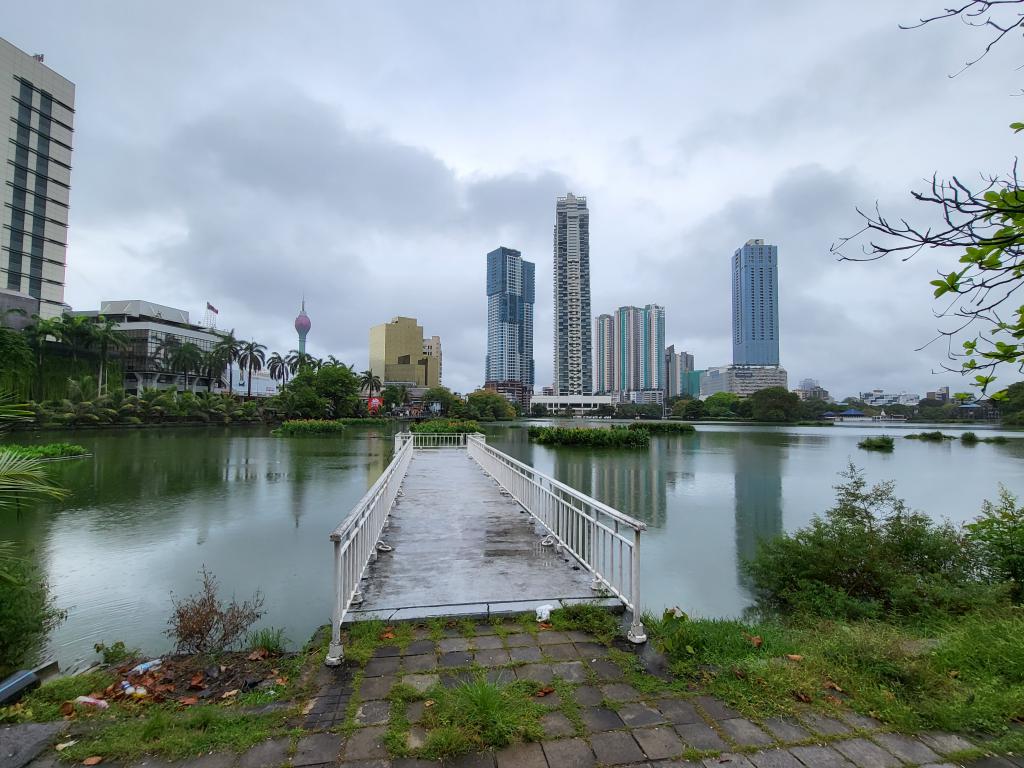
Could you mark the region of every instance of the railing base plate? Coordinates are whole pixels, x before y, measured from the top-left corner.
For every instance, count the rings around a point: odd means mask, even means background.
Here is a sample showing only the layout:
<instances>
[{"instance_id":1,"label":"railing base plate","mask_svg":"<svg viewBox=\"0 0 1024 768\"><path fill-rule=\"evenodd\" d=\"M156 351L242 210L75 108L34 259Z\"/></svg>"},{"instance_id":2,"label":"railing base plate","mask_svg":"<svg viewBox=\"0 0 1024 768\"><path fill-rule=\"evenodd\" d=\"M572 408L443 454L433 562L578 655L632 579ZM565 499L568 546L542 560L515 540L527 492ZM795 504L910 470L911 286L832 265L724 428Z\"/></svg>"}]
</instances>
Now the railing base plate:
<instances>
[{"instance_id":1,"label":"railing base plate","mask_svg":"<svg viewBox=\"0 0 1024 768\"><path fill-rule=\"evenodd\" d=\"M332 642L330 645L324 664L330 667L340 666L344 660L344 656L343 647L340 643L336 644Z\"/></svg>"},{"instance_id":2,"label":"railing base plate","mask_svg":"<svg viewBox=\"0 0 1024 768\"><path fill-rule=\"evenodd\" d=\"M647 636L645 632L645 629L642 624L635 624L630 627L626 636L629 641L635 644L644 644L647 640Z\"/></svg>"}]
</instances>

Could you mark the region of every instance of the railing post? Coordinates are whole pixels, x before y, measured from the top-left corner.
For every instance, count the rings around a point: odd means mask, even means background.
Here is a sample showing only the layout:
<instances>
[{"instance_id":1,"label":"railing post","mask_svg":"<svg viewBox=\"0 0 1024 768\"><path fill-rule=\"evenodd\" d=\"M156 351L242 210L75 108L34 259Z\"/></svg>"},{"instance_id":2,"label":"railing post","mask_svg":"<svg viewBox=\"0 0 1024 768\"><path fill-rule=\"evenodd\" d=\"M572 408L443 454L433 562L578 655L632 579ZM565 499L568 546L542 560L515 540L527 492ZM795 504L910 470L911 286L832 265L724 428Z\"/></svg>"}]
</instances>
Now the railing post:
<instances>
[{"instance_id":1,"label":"railing post","mask_svg":"<svg viewBox=\"0 0 1024 768\"><path fill-rule=\"evenodd\" d=\"M640 614L640 537L641 531L634 528L634 538L631 556L631 600L633 608L632 613L632 623L627 633L627 639L636 644L646 643L647 638Z\"/></svg>"},{"instance_id":2,"label":"railing post","mask_svg":"<svg viewBox=\"0 0 1024 768\"><path fill-rule=\"evenodd\" d=\"M332 612L331 641L325 661L326 666L337 666L341 664L344 657L343 647L341 641L341 617L343 597L341 593L342 589L342 569L341 544L340 540L334 540L334 590L335 594L334 605Z\"/></svg>"}]
</instances>

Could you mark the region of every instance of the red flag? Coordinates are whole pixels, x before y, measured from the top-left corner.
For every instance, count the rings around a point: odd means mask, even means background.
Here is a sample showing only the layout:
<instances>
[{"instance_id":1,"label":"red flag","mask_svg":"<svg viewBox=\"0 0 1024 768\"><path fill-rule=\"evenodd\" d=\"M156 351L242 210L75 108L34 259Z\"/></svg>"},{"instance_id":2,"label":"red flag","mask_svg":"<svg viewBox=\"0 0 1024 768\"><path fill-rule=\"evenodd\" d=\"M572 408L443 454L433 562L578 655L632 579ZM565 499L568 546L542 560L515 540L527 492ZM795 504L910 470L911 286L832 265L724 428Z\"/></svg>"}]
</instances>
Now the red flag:
<instances>
[{"instance_id":1,"label":"red flag","mask_svg":"<svg viewBox=\"0 0 1024 768\"><path fill-rule=\"evenodd\" d=\"M207 302L206 306L207 310L211 311L215 314L219 314L219 312L216 307L214 307L211 303Z\"/></svg>"}]
</instances>

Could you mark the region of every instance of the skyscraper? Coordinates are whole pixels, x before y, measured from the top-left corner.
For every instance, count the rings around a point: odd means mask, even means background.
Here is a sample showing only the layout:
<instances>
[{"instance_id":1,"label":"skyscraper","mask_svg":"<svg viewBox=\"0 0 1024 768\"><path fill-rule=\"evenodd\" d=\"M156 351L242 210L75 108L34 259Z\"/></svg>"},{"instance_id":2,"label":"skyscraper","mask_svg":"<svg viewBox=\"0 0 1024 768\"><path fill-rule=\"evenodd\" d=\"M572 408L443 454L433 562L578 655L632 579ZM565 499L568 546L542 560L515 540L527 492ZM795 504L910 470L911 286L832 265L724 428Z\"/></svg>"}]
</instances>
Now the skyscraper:
<instances>
[{"instance_id":1,"label":"skyscraper","mask_svg":"<svg viewBox=\"0 0 1024 768\"><path fill-rule=\"evenodd\" d=\"M675 353L675 345L670 345L665 348L666 392L666 397L676 397L680 395L681 378L680 363L681 355Z\"/></svg>"},{"instance_id":2,"label":"skyscraper","mask_svg":"<svg viewBox=\"0 0 1024 768\"><path fill-rule=\"evenodd\" d=\"M591 395L593 386L589 266L589 214L586 198L568 194L557 199L553 241L554 344L553 357L553 387L556 395Z\"/></svg>"},{"instance_id":3,"label":"skyscraper","mask_svg":"<svg viewBox=\"0 0 1024 768\"><path fill-rule=\"evenodd\" d=\"M655 304L648 304L643 307L627 306L620 307L615 314L614 389L619 392L629 392L665 390L665 321L664 308Z\"/></svg>"},{"instance_id":4,"label":"skyscraper","mask_svg":"<svg viewBox=\"0 0 1024 768\"><path fill-rule=\"evenodd\" d=\"M766 245L763 239L751 239L741 248L735 251L732 264L733 356L733 364L737 366L779 366L777 245Z\"/></svg>"},{"instance_id":5,"label":"skyscraper","mask_svg":"<svg viewBox=\"0 0 1024 768\"><path fill-rule=\"evenodd\" d=\"M65 309L64 295L75 91L75 85L44 65L42 55L31 56L0 38L0 114L8 139L0 149L0 183L5 203L0 212L0 294L0 309L17 307L36 311L43 317L60 316Z\"/></svg>"},{"instance_id":6,"label":"skyscraper","mask_svg":"<svg viewBox=\"0 0 1024 768\"><path fill-rule=\"evenodd\" d=\"M595 319L594 330L594 393L606 394L614 391L615 373L615 328L613 316L606 314L601 314Z\"/></svg>"},{"instance_id":7,"label":"skyscraper","mask_svg":"<svg viewBox=\"0 0 1024 768\"><path fill-rule=\"evenodd\" d=\"M485 386L508 394L527 407L534 387L533 318L535 295L535 264L523 260L519 251L503 246L487 254L488 333L485 366Z\"/></svg>"}]
</instances>

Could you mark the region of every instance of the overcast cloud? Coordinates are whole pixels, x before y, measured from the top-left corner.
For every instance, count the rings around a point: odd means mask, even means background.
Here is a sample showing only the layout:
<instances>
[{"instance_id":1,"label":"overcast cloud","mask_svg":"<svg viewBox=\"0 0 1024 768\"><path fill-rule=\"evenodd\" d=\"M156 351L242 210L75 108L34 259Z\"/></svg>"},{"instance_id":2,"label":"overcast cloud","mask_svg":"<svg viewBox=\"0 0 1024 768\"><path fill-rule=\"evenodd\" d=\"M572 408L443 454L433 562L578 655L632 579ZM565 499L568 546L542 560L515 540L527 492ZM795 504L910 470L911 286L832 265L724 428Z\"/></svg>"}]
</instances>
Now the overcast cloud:
<instances>
[{"instance_id":1,"label":"overcast cloud","mask_svg":"<svg viewBox=\"0 0 1024 768\"><path fill-rule=\"evenodd\" d=\"M980 35L955 22L906 32L896 26L942 8L940 2L673 2L215 3L61 2L38 0L5 9L0 35L77 83L76 128L66 300L77 309L97 308L102 299L141 298L184 308L199 318L207 300L220 308L220 324L284 352L297 346L291 323L304 293L312 322L309 349L367 367L368 328L399 314L416 316L429 334L442 335L445 384L463 393L482 384L486 331L485 252L504 244L538 264L535 346L538 387L551 377L551 237L555 197L568 191L587 196L591 213L592 308L596 315L626 304L660 303L666 307L667 341L694 353L699 368L731 362L729 256L750 237L779 245L782 361L792 384L811 376L839 397L875 387L921 392L944 384L966 389L956 375L932 375L944 359L940 347L914 351L935 334L928 280L941 264L925 256L909 263L837 264L828 246L859 228L856 205L915 213L906 193L934 171L971 175L1007 168L1018 146L1006 125L1021 118L1015 42L1008 42L974 71L947 78L984 45Z\"/></svg>"}]
</instances>

